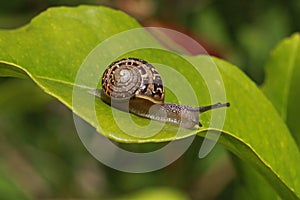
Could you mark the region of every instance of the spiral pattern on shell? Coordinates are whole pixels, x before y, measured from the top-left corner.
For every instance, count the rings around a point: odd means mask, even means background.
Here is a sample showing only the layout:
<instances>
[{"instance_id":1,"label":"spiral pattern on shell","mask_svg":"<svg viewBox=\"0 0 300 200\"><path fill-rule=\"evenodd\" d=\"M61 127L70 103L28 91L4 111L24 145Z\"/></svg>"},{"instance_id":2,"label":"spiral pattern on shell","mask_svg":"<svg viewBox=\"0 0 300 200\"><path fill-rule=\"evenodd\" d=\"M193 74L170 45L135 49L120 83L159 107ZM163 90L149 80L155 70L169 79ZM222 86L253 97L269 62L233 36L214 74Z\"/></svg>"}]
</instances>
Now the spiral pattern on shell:
<instances>
[{"instance_id":1,"label":"spiral pattern on shell","mask_svg":"<svg viewBox=\"0 0 300 200\"><path fill-rule=\"evenodd\" d=\"M118 100L127 100L133 97L141 98L149 100L155 103L159 103L160 104L164 102L164 89L162 80L160 75L156 69L150 64L143 60L135 58L125 58L110 64L105 71L102 78L102 88L106 95L113 99Z\"/></svg>"}]
</instances>

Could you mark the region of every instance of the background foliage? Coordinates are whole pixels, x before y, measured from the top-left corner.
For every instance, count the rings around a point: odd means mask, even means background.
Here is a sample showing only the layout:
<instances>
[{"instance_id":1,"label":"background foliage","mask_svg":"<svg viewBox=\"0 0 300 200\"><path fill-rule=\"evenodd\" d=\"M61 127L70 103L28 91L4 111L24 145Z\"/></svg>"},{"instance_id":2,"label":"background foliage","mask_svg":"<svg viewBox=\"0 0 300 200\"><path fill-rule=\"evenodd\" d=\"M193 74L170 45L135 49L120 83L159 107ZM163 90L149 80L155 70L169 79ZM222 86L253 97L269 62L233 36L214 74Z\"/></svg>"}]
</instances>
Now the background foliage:
<instances>
[{"instance_id":1,"label":"background foliage","mask_svg":"<svg viewBox=\"0 0 300 200\"><path fill-rule=\"evenodd\" d=\"M213 198L232 198L234 193L238 197L249 193L250 185L254 186L249 177L253 176L249 167L244 168L237 160L234 167L228 154L220 145L206 158L202 160L195 159L201 139L197 139L185 156L167 168L156 172L145 174L128 174L115 171L100 164L86 151L77 136L70 111L52 98L46 95L32 83L27 80L19 80L11 78L0 78L0 84L1 95L0 100L0 193L4 199L34 198L110 198L121 197L140 198L158 193L171 196L175 196L179 199L186 199L190 196L197 198L203 194L204 199ZM270 3L262 1L247 3L234 3L218 1L206 2L184 1L138 1L90 1L84 3L107 5L125 10L133 15L146 25L155 25L159 24L187 32L209 48L211 53L237 64L254 80L260 85L264 77L263 67L270 51L280 39L300 29L296 22L299 17L300 4L296 1L291 1L284 3L277 1ZM29 1L15 0L0 3L0 28L13 28L25 24L35 15L50 6L59 5L70 5L69 1ZM141 148L137 144L127 148ZM73 6L84 2L73 1ZM268 196L264 190L260 192L269 197L273 195Z\"/></svg>"}]
</instances>

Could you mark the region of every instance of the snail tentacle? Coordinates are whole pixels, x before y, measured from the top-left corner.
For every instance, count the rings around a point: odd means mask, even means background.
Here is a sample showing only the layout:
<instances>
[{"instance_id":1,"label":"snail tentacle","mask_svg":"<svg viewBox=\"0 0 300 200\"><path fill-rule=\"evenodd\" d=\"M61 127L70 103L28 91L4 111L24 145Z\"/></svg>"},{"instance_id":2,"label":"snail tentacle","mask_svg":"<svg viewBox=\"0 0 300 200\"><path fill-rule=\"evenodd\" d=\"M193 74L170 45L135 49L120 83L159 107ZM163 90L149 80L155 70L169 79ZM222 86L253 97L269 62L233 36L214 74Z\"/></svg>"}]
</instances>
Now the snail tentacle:
<instances>
[{"instance_id":1,"label":"snail tentacle","mask_svg":"<svg viewBox=\"0 0 300 200\"><path fill-rule=\"evenodd\" d=\"M218 103L212 105L197 107L195 107L187 108L191 111L198 112L202 113L210 110L224 107L230 107L230 103L229 102L223 103L218 102Z\"/></svg>"}]
</instances>

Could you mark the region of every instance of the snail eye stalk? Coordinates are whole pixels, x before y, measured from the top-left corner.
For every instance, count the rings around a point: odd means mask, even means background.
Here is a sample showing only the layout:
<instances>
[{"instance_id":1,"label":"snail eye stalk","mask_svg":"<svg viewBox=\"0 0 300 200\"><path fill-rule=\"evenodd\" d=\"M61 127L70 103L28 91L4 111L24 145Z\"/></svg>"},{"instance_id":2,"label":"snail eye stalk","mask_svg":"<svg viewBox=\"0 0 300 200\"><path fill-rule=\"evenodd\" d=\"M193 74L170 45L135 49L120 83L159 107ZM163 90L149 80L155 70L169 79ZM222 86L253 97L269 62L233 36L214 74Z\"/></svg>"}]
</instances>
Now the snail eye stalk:
<instances>
[{"instance_id":1,"label":"snail eye stalk","mask_svg":"<svg viewBox=\"0 0 300 200\"><path fill-rule=\"evenodd\" d=\"M201 113L214 109L225 107L230 107L230 103L229 102L225 103L220 103L220 102L215 104L207 106L202 106L197 108L200 113Z\"/></svg>"}]
</instances>

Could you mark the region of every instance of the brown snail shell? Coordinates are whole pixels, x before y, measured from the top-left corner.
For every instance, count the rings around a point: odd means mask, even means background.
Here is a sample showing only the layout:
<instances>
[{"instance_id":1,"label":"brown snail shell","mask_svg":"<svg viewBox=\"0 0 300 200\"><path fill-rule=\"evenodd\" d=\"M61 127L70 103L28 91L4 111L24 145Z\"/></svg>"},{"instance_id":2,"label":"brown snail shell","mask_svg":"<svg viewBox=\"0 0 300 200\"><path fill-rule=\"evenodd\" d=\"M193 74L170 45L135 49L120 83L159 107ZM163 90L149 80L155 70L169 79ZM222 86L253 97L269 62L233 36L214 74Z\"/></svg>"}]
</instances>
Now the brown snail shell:
<instances>
[{"instance_id":1,"label":"brown snail shell","mask_svg":"<svg viewBox=\"0 0 300 200\"><path fill-rule=\"evenodd\" d=\"M227 107L231 104L227 103L223 104L219 103L212 105L200 107L194 107L171 103L164 103L164 89L163 82L159 73L152 65L142 59L134 58L124 58L109 65L103 74L102 81L102 90L95 90L91 93L101 98L105 102L110 105L121 110L135 114L139 116L187 128L192 128L196 125L202 126L199 120L199 114L208 110L223 107Z\"/></svg>"},{"instance_id":2,"label":"brown snail shell","mask_svg":"<svg viewBox=\"0 0 300 200\"><path fill-rule=\"evenodd\" d=\"M104 94L115 100L119 100L119 101L131 99L133 97L145 99L150 101L154 103L163 104L164 102L164 89L162 80L160 75L156 69L150 64L143 60L135 58L129 58L125 59L122 59L111 64L105 71L102 78L102 89Z\"/></svg>"}]
</instances>

